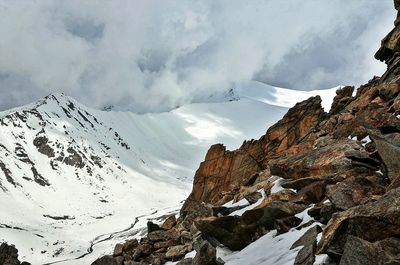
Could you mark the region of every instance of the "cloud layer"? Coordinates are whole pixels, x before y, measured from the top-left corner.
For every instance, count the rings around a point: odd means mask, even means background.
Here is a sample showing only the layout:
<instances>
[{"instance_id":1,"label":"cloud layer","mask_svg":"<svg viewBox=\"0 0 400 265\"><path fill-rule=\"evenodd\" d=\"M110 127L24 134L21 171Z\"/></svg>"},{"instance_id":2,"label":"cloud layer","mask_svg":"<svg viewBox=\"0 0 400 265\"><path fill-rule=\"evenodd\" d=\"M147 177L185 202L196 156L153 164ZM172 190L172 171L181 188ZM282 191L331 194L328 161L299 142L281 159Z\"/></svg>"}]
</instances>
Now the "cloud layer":
<instances>
[{"instance_id":1,"label":"cloud layer","mask_svg":"<svg viewBox=\"0 0 400 265\"><path fill-rule=\"evenodd\" d=\"M381 63L374 61L373 56L382 38L391 28L395 16L392 0L372 1L365 0L351 1L343 0L327 1L309 0L305 1L289 0L285 1L275 0L266 1L218 0L193 1L123 0L114 1L80 0L57 1L53 0L29 1L0 0L0 110L27 103L53 92L63 92L90 106L99 108L110 105L139 112L168 110L184 103L201 100L211 94L225 91L237 82L253 79L276 85L297 89L325 88L341 84L361 84L376 74L381 74L386 67Z\"/></svg>"}]
</instances>

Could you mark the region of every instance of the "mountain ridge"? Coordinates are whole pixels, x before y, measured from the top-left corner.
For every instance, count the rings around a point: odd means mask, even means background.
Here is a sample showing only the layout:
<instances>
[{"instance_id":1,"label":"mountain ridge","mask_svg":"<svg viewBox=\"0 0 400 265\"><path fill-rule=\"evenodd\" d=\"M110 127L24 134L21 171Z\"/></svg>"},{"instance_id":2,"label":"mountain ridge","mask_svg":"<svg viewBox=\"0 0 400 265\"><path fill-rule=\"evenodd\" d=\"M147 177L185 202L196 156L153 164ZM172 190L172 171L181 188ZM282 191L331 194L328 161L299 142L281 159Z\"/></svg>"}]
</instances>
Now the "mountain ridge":
<instances>
[{"instance_id":1,"label":"mountain ridge","mask_svg":"<svg viewBox=\"0 0 400 265\"><path fill-rule=\"evenodd\" d=\"M187 195L192 177L208 146L215 141L224 141L230 149L241 145L242 139L255 137L264 133L265 124L271 124L286 111L287 107L273 106L259 100L242 97L235 101L190 104L165 113L134 114L130 112L104 111L88 108L72 98L60 93L53 93L36 102L0 113L0 140L0 186L0 200L10 202L1 206L0 229L0 239L17 245L21 257L37 264L61 261L65 264L74 264L75 258L88 254L79 261L84 262L93 255L99 255L116 243L132 234L141 234L146 224L146 218L156 218L178 210L180 203ZM254 119L248 120L247 115L259 115ZM259 93L264 99L271 95ZM269 89L269 86L262 86L257 89Z\"/></svg>"},{"instance_id":2,"label":"mountain ridge","mask_svg":"<svg viewBox=\"0 0 400 265\"><path fill-rule=\"evenodd\" d=\"M383 77L374 77L355 91L354 87L346 86L338 89L329 113L323 111L320 97L312 97L295 105L258 140L245 141L237 150L229 151L221 144L212 145L195 174L192 191L181 208L178 218L173 214L157 222L149 221L146 236L117 244L112 255L101 256L92 265L147 264L209 265L262 264L280 265L287 264L304 265L397 264L400 260L399 220L400 210L400 89L400 48L400 24L397 19L393 30L382 41L381 47L374 57L385 62L388 67ZM395 0L395 8L400 15L400 1Z\"/></svg>"}]
</instances>

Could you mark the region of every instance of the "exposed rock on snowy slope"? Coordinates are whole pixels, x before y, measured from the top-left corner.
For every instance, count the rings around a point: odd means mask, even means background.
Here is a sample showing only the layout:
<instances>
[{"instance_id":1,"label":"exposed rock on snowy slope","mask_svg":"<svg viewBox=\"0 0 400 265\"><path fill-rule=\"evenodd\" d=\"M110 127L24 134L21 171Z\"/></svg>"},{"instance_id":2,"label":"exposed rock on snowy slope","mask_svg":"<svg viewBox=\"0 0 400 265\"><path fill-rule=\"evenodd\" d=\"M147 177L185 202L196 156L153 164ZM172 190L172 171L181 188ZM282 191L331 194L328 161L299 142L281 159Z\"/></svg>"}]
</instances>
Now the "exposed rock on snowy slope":
<instances>
[{"instance_id":1,"label":"exposed rock on snowy slope","mask_svg":"<svg viewBox=\"0 0 400 265\"><path fill-rule=\"evenodd\" d=\"M213 142L224 142L231 148L237 148L245 138L253 138L264 133L266 125L270 125L282 116L290 102L274 95L286 95L291 91L272 87L256 82L240 84L229 96L213 103L202 103L187 105L169 112L139 115L129 112L101 111L88 108L63 94L55 94L27 106L0 113L0 200L7 203L0 204L0 240L17 245L21 257L37 264L60 261L64 264L76 264L78 257L80 263L89 263L123 239L142 234L148 219L155 218L177 211L182 200L187 196L194 172L207 149ZM250 87L252 92L251 97L244 92ZM335 90L325 90L327 96Z\"/></svg>"},{"instance_id":2,"label":"exposed rock on snowy slope","mask_svg":"<svg viewBox=\"0 0 400 265\"><path fill-rule=\"evenodd\" d=\"M147 236L137 241L135 248L114 252L114 256L108 256L109 262L93 264L208 264L296 264L300 265L325 264L361 264L365 265L396 264L400 263L400 174L400 94L398 48L400 24L396 22L396 28L384 39L376 57L387 62L389 70L380 78L374 78L368 84L361 86L353 97L353 87L345 87L338 90L329 113L324 113L319 97L310 98L296 105L260 139L246 142L237 150L228 152L222 144L211 146L195 175L192 192L181 209L180 215L174 227L149 223ZM400 4L395 0L395 8L399 8Z\"/></svg>"}]
</instances>

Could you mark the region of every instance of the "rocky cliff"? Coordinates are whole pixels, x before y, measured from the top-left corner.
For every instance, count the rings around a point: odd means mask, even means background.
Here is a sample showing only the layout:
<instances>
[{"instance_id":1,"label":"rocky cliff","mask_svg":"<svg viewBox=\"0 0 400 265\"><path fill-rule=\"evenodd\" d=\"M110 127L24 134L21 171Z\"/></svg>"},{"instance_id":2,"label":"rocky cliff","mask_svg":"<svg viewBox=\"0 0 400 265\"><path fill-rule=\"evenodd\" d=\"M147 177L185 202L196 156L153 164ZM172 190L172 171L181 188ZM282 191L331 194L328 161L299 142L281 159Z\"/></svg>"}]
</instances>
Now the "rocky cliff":
<instances>
[{"instance_id":1,"label":"rocky cliff","mask_svg":"<svg viewBox=\"0 0 400 265\"><path fill-rule=\"evenodd\" d=\"M320 97L314 97L296 105L258 140L246 141L238 150L228 151L220 144L211 147L196 173L192 192L182 208L178 219L173 216L168 217L162 226L149 222L147 236L139 240L133 239L115 247L114 256L106 256L95 261L93 265L110 264L163 264L167 261L181 261L177 264L223 264L224 260L217 258L215 246L223 246L235 251L241 250L270 231L276 230L278 235L294 230L307 230L291 247L299 249L293 264L313 264L317 255L324 254L328 256L325 262L342 265L355 264L400 264L400 74L400 25L398 16L393 30L383 39L381 47L374 57L387 63L388 69L381 78L374 77L368 84L361 86L353 97L354 87L345 87L337 91L330 113L323 112ZM399 11L400 1L395 0L395 8ZM182 259L194 249L193 256Z\"/></svg>"}]
</instances>

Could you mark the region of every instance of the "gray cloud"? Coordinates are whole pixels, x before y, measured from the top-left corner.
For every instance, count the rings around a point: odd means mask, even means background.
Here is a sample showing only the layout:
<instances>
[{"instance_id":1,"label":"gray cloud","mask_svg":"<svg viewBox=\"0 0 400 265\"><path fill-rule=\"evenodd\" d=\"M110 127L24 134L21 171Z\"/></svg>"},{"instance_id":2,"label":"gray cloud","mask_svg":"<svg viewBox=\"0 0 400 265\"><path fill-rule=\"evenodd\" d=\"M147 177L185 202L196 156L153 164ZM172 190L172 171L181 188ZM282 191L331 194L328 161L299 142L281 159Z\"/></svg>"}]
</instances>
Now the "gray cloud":
<instances>
[{"instance_id":1,"label":"gray cloud","mask_svg":"<svg viewBox=\"0 0 400 265\"><path fill-rule=\"evenodd\" d=\"M372 1L364 0L352 1L282 0L261 1L223 0L187 1L125 0L111 1L81 0L57 1L53 0L31 1L0 0L0 110L29 102L52 92L63 92L92 107L115 106L136 111L163 111L188 102L198 101L211 94L225 91L236 82L253 79L281 86L297 89L306 89L330 87L340 84L362 84L375 74L381 74L385 68L383 64L374 60L373 55L384 35L391 29L395 16L392 0Z\"/></svg>"}]
</instances>

